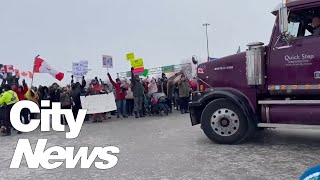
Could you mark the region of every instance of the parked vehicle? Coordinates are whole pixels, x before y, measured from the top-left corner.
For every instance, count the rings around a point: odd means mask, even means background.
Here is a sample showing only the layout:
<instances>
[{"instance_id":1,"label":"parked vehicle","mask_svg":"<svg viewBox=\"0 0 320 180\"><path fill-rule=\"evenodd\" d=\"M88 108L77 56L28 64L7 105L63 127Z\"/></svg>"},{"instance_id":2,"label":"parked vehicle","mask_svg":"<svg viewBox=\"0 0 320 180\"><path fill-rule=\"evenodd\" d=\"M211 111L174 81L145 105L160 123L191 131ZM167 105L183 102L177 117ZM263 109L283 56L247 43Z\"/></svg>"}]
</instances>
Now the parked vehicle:
<instances>
[{"instance_id":1,"label":"parked vehicle","mask_svg":"<svg viewBox=\"0 0 320 180\"><path fill-rule=\"evenodd\" d=\"M265 46L263 43L249 43L247 51L198 65L198 72L197 76L200 87L200 91L192 93L192 100L190 104L190 110L191 122L193 126L199 124L208 138L217 143L230 144L240 143L252 136L260 128L311 128L320 127L320 37L316 32L320 27L317 23L320 13L320 0L290 0L285 4L281 4L272 12L276 18L269 44Z\"/></svg>"}]
</instances>

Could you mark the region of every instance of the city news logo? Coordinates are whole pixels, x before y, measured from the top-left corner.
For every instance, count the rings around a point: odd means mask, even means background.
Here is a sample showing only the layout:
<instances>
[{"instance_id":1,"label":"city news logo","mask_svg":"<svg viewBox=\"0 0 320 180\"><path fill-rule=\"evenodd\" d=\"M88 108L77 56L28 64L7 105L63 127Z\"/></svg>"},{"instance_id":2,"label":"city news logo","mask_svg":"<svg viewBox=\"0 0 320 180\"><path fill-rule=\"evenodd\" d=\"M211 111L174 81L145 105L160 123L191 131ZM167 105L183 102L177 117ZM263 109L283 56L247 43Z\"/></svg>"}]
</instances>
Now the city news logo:
<instances>
[{"instance_id":1,"label":"city news logo","mask_svg":"<svg viewBox=\"0 0 320 180\"><path fill-rule=\"evenodd\" d=\"M51 147L45 150L47 139L38 139L34 152L32 150L30 143L28 139L19 139L14 155L11 162L10 168L19 168L24 155L29 168L39 168L39 165L46 169L54 169L59 167L65 162L66 169L75 168L79 161L81 162L80 167L83 168L90 168L93 163L97 169L108 169L113 167L117 164L118 160L117 156L113 155L120 152L119 148L114 146L102 147L94 147L91 153L88 156L88 151L89 147L81 147L76 154L74 153L75 147L67 147L65 148L58 146ZM65 125L60 124L61 115L65 115L70 131L66 133L66 139L73 139L78 137L86 115L87 110L80 109L76 118L75 118L71 109L61 109L60 103L52 103L52 109L39 109L38 105L31 101L18 101L12 108L10 114L11 125L18 131L25 132L32 132L40 126L42 132L50 132L50 123L52 122L52 129L55 131L65 132ZM40 113L42 119L31 119L29 124L22 124L20 118L20 111L25 108L29 109L31 113ZM41 101L41 107L50 107L50 101ZM99 161L95 161L98 156ZM50 114L52 117L52 121L50 119Z\"/></svg>"},{"instance_id":2,"label":"city news logo","mask_svg":"<svg viewBox=\"0 0 320 180\"><path fill-rule=\"evenodd\" d=\"M300 180L320 180L320 166L315 166L317 167L314 167L306 171L300 178Z\"/></svg>"}]
</instances>

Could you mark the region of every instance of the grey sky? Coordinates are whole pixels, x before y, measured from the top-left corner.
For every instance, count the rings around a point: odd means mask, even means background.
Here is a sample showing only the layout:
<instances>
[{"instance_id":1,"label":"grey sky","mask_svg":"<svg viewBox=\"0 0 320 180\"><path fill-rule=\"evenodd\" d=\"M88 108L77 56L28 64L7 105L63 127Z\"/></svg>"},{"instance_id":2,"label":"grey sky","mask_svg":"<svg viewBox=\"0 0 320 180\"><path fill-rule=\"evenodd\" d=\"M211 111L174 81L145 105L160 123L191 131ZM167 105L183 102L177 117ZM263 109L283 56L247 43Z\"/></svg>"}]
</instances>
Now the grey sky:
<instances>
[{"instance_id":1,"label":"grey sky","mask_svg":"<svg viewBox=\"0 0 320 180\"><path fill-rule=\"evenodd\" d=\"M1 0L0 9L0 55L1 63L14 65L22 70L32 70L33 59L38 53L53 67L63 71L71 70L72 61L89 60L89 67L95 72L88 75L92 77L99 76L105 79L106 70L102 68L101 54L113 55L115 68L109 71L113 73L129 70L130 65L125 59L125 54L132 51L139 57L143 57L146 68L177 64L190 57L194 54L201 58L206 58L206 47L205 30L201 23L210 22L209 33L210 51L211 57L220 57L235 53L240 44L243 51L248 42L257 41L268 42L275 19L271 12L281 0L244 0L240 1L204 0L50 0L13 0L7 1ZM55 81L49 75L37 74L35 78L35 84L48 84ZM64 83L71 79L67 73Z\"/></svg>"}]
</instances>

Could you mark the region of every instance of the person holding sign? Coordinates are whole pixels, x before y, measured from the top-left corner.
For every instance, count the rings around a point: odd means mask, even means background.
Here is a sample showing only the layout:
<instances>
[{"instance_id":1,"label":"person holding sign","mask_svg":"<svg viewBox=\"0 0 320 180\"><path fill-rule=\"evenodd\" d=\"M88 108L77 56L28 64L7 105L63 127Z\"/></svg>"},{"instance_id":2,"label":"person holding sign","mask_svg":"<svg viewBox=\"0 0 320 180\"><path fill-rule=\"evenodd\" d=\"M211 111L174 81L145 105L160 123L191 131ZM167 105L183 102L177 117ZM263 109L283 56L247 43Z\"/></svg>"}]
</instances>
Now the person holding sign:
<instances>
[{"instance_id":1,"label":"person holding sign","mask_svg":"<svg viewBox=\"0 0 320 180\"><path fill-rule=\"evenodd\" d=\"M117 114L117 118L121 117L120 116L120 114L125 118L127 118L128 117L126 113L126 94L127 88L126 86L121 84L121 82L119 78L116 79L116 82L114 82L110 74L109 73L107 74L110 81L114 87L116 91L116 96Z\"/></svg>"},{"instance_id":2,"label":"person holding sign","mask_svg":"<svg viewBox=\"0 0 320 180\"><path fill-rule=\"evenodd\" d=\"M131 71L132 90L134 98L134 109L135 117L138 119L140 114L140 117L144 117L142 110L142 106L144 98L144 87L139 76L134 74L133 72L134 68L132 66Z\"/></svg>"}]
</instances>

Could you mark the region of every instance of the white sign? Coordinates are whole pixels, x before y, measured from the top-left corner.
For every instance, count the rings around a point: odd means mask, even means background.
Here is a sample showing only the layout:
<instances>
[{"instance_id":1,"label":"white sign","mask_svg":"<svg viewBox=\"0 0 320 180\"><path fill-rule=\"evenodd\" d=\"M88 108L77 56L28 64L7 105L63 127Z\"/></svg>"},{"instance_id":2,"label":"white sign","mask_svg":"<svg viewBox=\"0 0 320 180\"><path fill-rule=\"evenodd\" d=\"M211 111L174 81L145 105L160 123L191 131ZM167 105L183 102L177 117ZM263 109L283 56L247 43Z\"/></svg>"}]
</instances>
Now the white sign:
<instances>
[{"instance_id":1,"label":"white sign","mask_svg":"<svg viewBox=\"0 0 320 180\"><path fill-rule=\"evenodd\" d=\"M92 114L108 112L113 111L117 109L116 107L115 98L113 93L108 93L110 94L106 94L87 96L88 97L81 96L81 100L82 108L87 110L87 114Z\"/></svg>"},{"instance_id":2,"label":"white sign","mask_svg":"<svg viewBox=\"0 0 320 180\"><path fill-rule=\"evenodd\" d=\"M103 68L113 68L113 61L112 56L104 55L102 56Z\"/></svg>"},{"instance_id":3,"label":"white sign","mask_svg":"<svg viewBox=\"0 0 320 180\"><path fill-rule=\"evenodd\" d=\"M83 67L83 72L85 76L88 72L88 61L86 60L82 60L84 61L80 61L80 65L81 63Z\"/></svg>"},{"instance_id":4,"label":"white sign","mask_svg":"<svg viewBox=\"0 0 320 180\"><path fill-rule=\"evenodd\" d=\"M72 72L74 77L79 78L83 76L84 74L83 64L77 62L73 62L72 67Z\"/></svg>"}]
</instances>

